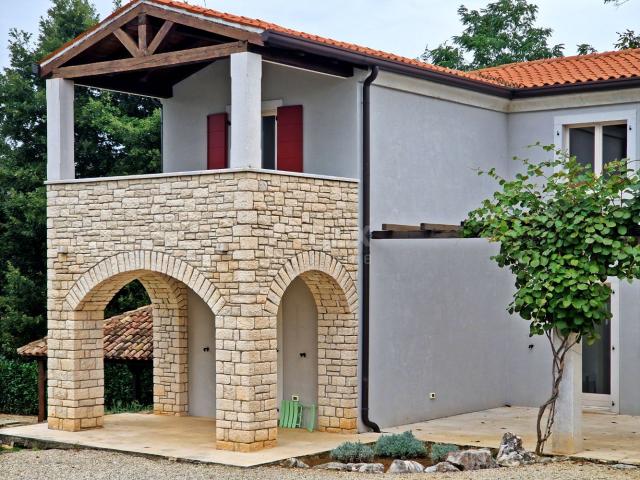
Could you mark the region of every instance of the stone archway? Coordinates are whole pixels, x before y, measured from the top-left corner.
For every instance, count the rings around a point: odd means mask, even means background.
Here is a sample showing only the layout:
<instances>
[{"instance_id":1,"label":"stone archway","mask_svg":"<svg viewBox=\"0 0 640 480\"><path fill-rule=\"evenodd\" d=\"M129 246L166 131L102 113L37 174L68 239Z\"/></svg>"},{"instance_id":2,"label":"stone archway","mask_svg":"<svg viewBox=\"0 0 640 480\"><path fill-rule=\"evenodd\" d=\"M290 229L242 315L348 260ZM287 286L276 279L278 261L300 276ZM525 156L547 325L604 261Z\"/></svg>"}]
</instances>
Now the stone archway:
<instances>
[{"instance_id":1,"label":"stone archway","mask_svg":"<svg viewBox=\"0 0 640 480\"><path fill-rule=\"evenodd\" d=\"M215 315L223 308L225 302L216 288L199 272L182 260L158 252L135 251L128 253L121 253L103 260L84 273L71 287L64 300L60 311L50 311L48 347L49 355L49 428L73 431L102 426L104 410L103 332L104 308L117 291L136 278L143 284L153 303L154 347L154 413L186 415L188 406L187 293L188 287L202 298Z\"/></svg>"},{"instance_id":2,"label":"stone archway","mask_svg":"<svg viewBox=\"0 0 640 480\"><path fill-rule=\"evenodd\" d=\"M357 408L358 312L356 284L347 270L337 260L322 252L305 252L297 255L289 260L280 270L273 280L267 298L265 309L276 316L284 293L293 280L299 277L304 281L315 301L318 318L318 428L323 431L351 433L357 430Z\"/></svg>"}]
</instances>

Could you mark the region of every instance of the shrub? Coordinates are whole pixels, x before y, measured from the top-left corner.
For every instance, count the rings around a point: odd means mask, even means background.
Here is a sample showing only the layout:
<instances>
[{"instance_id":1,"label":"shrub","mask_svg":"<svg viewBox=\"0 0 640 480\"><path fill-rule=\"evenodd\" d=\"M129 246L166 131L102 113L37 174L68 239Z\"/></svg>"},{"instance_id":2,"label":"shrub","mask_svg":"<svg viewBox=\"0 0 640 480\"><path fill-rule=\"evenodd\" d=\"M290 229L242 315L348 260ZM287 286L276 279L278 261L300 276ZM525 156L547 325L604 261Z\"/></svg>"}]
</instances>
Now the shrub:
<instances>
[{"instance_id":1,"label":"shrub","mask_svg":"<svg viewBox=\"0 0 640 480\"><path fill-rule=\"evenodd\" d=\"M340 445L331 451L330 456L332 460L345 463L367 463L372 461L374 456L374 452L372 448L359 442L345 442Z\"/></svg>"},{"instance_id":2,"label":"shrub","mask_svg":"<svg viewBox=\"0 0 640 480\"><path fill-rule=\"evenodd\" d=\"M38 412L38 371L37 362L33 361L10 360L0 357L0 412L9 414L22 415L36 415Z\"/></svg>"},{"instance_id":3,"label":"shrub","mask_svg":"<svg viewBox=\"0 0 640 480\"><path fill-rule=\"evenodd\" d=\"M146 365L140 369L140 386L139 399L135 399L134 382L134 374L127 364L111 362L107 361L104 366L105 384L105 408L111 412L119 412L126 406L132 405L138 403L144 406L153 404L152 393L153 386L152 373L152 365Z\"/></svg>"},{"instance_id":4,"label":"shrub","mask_svg":"<svg viewBox=\"0 0 640 480\"><path fill-rule=\"evenodd\" d=\"M431 446L430 453L430 460L434 463L438 463L446 460L447 455L451 452L459 450L459 449L456 445L440 443L436 443Z\"/></svg>"},{"instance_id":5,"label":"shrub","mask_svg":"<svg viewBox=\"0 0 640 480\"><path fill-rule=\"evenodd\" d=\"M423 442L415 438L411 431L406 431L401 434L389 435L384 435L379 438L375 445L375 454L382 457L389 457L403 459L426 456L426 449Z\"/></svg>"}]
</instances>

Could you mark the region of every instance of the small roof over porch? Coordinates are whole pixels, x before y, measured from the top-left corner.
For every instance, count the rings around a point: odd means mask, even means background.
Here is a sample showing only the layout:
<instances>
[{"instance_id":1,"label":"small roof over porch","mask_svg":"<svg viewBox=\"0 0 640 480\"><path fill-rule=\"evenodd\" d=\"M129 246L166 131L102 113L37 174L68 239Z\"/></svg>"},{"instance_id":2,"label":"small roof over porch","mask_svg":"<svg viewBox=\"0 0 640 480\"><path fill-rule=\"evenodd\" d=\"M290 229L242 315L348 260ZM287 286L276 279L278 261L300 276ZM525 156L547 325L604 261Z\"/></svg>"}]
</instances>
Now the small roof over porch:
<instances>
[{"instance_id":1,"label":"small roof over porch","mask_svg":"<svg viewBox=\"0 0 640 480\"><path fill-rule=\"evenodd\" d=\"M134 0L116 11L101 22L40 61L39 69L40 76L73 80L76 84L162 98L171 98L173 86L219 59L227 58L234 53L251 52L261 55L264 60L343 77L353 76L353 66L362 64L311 53L276 47L265 43L265 25L251 25L249 19L228 15L178 2L163 0Z\"/></svg>"}]
</instances>

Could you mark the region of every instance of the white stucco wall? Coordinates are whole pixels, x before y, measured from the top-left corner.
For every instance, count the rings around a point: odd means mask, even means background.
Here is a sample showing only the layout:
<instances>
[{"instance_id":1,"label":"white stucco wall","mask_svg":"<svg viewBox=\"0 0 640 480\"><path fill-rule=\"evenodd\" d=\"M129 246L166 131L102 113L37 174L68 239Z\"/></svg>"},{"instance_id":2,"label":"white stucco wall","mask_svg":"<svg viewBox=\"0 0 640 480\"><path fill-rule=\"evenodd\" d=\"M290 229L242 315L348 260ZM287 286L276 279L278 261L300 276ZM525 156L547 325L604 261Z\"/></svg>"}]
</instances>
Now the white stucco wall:
<instances>
[{"instance_id":1,"label":"white stucco wall","mask_svg":"<svg viewBox=\"0 0 640 480\"><path fill-rule=\"evenodd\" d=\"M189 354L188 363L188 381L189 415L193 416L216 417L216 393L215 318L210 309L198 295L189 289L188 296L188 350Z\"/></svg>"},{"instance_id":2,"label":"white stucco wall","mask_svg":"<svg viewBox=\"0 0 640 480\"><path fill-rule=\"evenodd\" d=\"M283 105L303 105L304 145L304 172L309 173L354 178L358 177L360 144L359 125L360 112L359 95L359 74L349 78L340 78L271 63L263 62L262 81L262 102L276 100ZM206 117L210 114L225 112L231 103L231 89L228 59L214 63L174 86L174 96L163 101L163 172L206 170Z\"/></svg>"}]
</instances>

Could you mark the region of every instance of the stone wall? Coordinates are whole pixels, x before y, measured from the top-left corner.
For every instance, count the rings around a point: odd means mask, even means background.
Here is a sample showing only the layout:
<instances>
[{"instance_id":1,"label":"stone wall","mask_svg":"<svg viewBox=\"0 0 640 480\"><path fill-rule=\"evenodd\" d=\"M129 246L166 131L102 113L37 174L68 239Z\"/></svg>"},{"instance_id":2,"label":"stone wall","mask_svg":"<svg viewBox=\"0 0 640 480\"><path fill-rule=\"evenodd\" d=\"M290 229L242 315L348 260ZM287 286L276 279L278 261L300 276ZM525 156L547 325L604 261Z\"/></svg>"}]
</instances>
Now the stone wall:
<instances>
[{"instance_id":1,"label":"stone wall","mask_svg":"<svg viewBox=\"0 0 640 480\"><path fill-rule=\"evenodd\" d=\"M104 306L117 291L132 278L139 278L150 293L158 320L154 325L154 390L155 412L185 415L187 403L186 286L200 296L216 315L217 447L245 451L274 445L277 433L277 339L276 316L280 298L291 281L299 275L308 283L318 306L319 370L319 429L355 432L357 412L357 310L358 186L357 182L250 171L169 176L165 175L48 184L49 428L74 430L102 425L103 392L101 319Z\"/></svg>"}]
</instances>

